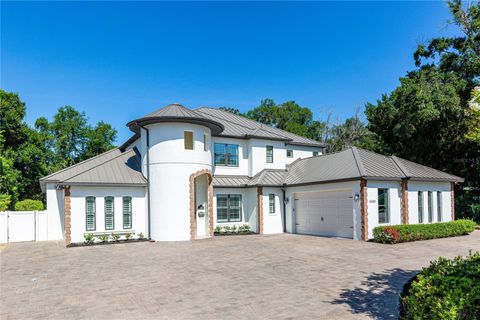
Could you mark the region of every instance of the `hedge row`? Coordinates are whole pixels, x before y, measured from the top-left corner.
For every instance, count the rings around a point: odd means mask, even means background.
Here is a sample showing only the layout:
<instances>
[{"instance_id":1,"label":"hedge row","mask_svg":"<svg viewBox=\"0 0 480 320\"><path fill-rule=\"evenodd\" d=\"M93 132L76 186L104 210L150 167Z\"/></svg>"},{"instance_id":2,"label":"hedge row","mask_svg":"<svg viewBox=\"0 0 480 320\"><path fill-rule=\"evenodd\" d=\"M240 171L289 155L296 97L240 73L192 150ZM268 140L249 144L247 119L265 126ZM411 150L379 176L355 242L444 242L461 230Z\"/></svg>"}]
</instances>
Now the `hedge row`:
<instances>
[{"instance_id":1,"label":"hedge row","mask_svg":"<svg viewBox=\"0 0 480 320\"><path fill-rule=\"evenodd\" d=\"M476 228L476 224L473 220L460 219L452 222L425 224L383 226L377 227L373 230L374 241L381 243L394 243L414 241L465 235L470 233Z\"/></svg>"},{"instance_id":2,"label":"hedge row","mask_svg":"<svg viewBox=\"0 0 480 320\"><path fill-rule=\"evenodd\" d=\"M441 258L437 261L432 262L428 268L424 268L413 280L405 285L401 300L400 307L401 319L413 319L417 320L428 319L442 319L480 319L480 253L478 252L465 258L459 257L452 259Z\"/></svg>"}]
</instances>

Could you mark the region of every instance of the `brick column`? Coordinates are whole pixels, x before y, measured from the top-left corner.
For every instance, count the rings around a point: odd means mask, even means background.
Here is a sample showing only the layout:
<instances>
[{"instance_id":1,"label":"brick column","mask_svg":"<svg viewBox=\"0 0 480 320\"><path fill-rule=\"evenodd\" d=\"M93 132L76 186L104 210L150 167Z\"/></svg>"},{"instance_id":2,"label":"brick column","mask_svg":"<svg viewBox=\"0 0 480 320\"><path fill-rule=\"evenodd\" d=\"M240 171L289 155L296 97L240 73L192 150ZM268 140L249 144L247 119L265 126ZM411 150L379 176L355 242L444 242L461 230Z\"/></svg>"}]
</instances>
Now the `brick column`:
<instances>
[{"instance_id":1,"label":"brick column","mask_svg":"<svg viewBox=\"0 0 480 320\"><path fill-rule=\"evenodd\" d=\"M258 226L258 232L259 234L263 234L263 188L261 187L257 187L257 206Z\"/></svg>"},{"instance_id":2,"label":"brick column","mask_svg":"<svg viewBox=\"0 0 480 320\"><path fill-rule=\"evenodd\" d=\"M70 245L71 243L71 207L70 188L68 185L64 190L64 196L65 216L65 242L66 246Z\"/></svg>"},{"instance_id":3,"label":"brick column","mask_svg":"<svg viewBox=\"0 0 480 320\"><path fill-rule=\"evenodd\" d=\"M402 179L401 182L401 206L402 224L409 224L409 217L408 190L408 179Z\"/></svg>"},{"instance_id":4,"label":"brick column","mask_svg":"<svg viewBox=\"0 0 480 320\"><path fill-rule=\"evenodd\" d=\"M361 216L361 239L366 241L367 239L368 241L368 205L367 184L367 180L361 178L360 183L360 194Z\"/></svg>"},{"instance_id":5,"label":"brick column","mask_svg":"<svg viewBox=\"0 0 480 320\"><path fill-rule=\"evenodd\" d=\"M455 219L455 212L454 199L454 195L455 183L453 182L450 183L451 189L451 220L454 221Z\"/></svg>"}]
</instances>

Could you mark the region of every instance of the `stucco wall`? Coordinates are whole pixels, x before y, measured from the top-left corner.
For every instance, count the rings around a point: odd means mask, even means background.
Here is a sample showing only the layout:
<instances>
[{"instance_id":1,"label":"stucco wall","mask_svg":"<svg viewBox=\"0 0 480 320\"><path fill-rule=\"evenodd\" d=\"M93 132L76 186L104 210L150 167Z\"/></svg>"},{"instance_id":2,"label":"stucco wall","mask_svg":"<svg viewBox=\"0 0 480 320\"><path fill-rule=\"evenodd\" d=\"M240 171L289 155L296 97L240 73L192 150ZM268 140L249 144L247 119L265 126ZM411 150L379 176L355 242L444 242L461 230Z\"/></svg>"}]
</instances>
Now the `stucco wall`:
<instances>
[{"instance_id":1,"label":"stucco wall","mask_svg":"<svg viewBox=\"0 0 480 320\"><path fill-rule=\"evenodd\" d=\"M232 225L240 226L244 224L249 224L252 230L256 231L257 227L257 207L256 192L256 188L214 188L213 193L213 199L214 221L214 226L220 225L221 226L234 226ZM217 223L217 194L238 194L242 195L242 222L235 222Z\"/></svg>"},{"instance_id":2,"label":"stucco wall","mask_svg":"<svg viewBox=\"0 0 480 320\"><path fill-rule=\"evenodd\" d=\"M212 149L204 150L203 138L205 133L210 134L210 129L199 125L184 123L162 123L148 126L150 133L150 165L151 219L151 235L152 239L160 241L190 240L190 193L189 178L191 174L204 169L212 170ZM194 150L184 150L184 131L192 131L194 138Z\"/></svg>"},{"instance_id":3,"label":"stucco wall","mask_svg":"<svg viewBox=\"0 0 480 320\"><path fill-rule=\"evenodd\" d=\"M283 197L282 192L280 188L264 187L263 190L263 233L268 234L283 233ZM274 213L269 213L269 194L275 194L275 209L276 209Z\"/></svg>"},{"instance_id":4,"label":"stucco wall","mask_svg":"<svg viewBox=\"0 0 480 320\"><path fill-rule=\"evenodd\" d=\"M400 181L376 181L368 180L367 186L368 186L367 194L368 196L368 232L369 238L373 238L373 230L376 226L385 225L396 225L401 224L401 194ZM389 210L390 221L387 223L379 223L378 214L378 188L388 188L389 190L388 210Z\"/></svg>"},{"instance_id":5,"label":"stucco wall","mask_svg":"<svg viewBox=\"0 0 480 320\"><path fill-rule=\"evenodd\" d=\"M46 200L47 222L47 240L60 240L64 238L64 216L65 218L64 209L65 208L64 201L64 190L55 188L56 184L54 183L46 183Z\"/></svg>"},{"instance_id":6,"label":"stucco wall","mask_svg":"<svg viewBox=\"0 0 480 320\"><path fill-rule=\"evenodd\" d=\"M137 234L141 232L146 236L147 211L146 210L146 188L142 187L103 187L81 186L71 186L71 234L72 242L84 242L84 233L93 232L105 232L126 231L123 228L122 196L128 196L132 197L132 228L126 230L133 231ZM96 197L96 231L86 231L86 206L85 199L88 195ZM114 204L115 204L114 223L114 230L105 230L104 199L107 195L115 197Z\"/></svg>"},{"instance_id":7,"label":"stucco wall","mask_svg":"<svg viewBox=\"0 0 480 320\"><path fill-rule=\"evenodd\" d=\"M428 191L432 191L433 203L433 222L438 222L437 213L437 191L441 191L442 203L442 222L446 222L451 221L451 203L450 182L431 182L413 181L409 181L409 188L408 192L409 202L409 223L414 224L419 223L418 218L418 191L424 191L423 196L424 212L423 217L423 223L428 223Z\"/></svg>"}]
</instances>

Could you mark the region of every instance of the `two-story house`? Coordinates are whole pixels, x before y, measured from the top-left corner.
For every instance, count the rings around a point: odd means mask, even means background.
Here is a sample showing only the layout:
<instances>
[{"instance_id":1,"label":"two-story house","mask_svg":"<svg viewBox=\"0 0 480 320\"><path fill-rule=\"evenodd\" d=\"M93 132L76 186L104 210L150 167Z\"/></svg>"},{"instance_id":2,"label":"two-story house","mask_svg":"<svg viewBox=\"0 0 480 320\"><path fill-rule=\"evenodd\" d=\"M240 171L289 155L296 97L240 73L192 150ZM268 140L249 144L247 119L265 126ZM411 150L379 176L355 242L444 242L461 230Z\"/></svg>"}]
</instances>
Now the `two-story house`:
<instances>
[{"instance_id":1,"label":"two-story house","mask_svg":"<svg viewBox=\"0 0 480 320\"><path fill-rule=\"evenodd\" d=\"M423 223L450 221L454 218L453 205L453 185L463 179L452 175L395 157L388 157L361 149L351 148L338 153L324 154L324 144L221 110L212 108L188 109L178 104L172 104L126 124L135 134L122 146L42 178L40 183L47 196L48 239L64 239L67 243L82 242L86 233L99 234L117 232L143 233L147 238L158 241L190 240L211 237L217 225L250 225L251 229L261 234L269 234L285 232L364 239L371 238L373 227L384 224Z\"/></svg>"}]
</instances>

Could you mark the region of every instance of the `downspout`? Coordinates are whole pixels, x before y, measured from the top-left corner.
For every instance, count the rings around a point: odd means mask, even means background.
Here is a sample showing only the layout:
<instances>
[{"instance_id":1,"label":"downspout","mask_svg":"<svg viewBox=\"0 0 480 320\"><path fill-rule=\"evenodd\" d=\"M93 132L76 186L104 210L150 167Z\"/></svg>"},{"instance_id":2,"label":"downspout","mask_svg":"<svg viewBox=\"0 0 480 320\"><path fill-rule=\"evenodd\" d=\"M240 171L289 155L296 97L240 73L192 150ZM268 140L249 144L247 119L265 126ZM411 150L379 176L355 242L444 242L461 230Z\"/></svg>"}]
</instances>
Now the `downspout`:
<instances>
[{"instance_id":1,"label":"downspout","mask_svg":"<svg viewBox=\"0 0 480 320\"><path fill-rule=\"evenodd\" d=\"M150 202L151 204L150 198L151 200L150 183L150 167L149 154L150 144L149 133L149 129L145 127L140 125L136 121L136 125L145 130L146 132L146 142L147 148L146 152L147 180L147 208L148 206L147 212L147 216L148 240L151 240L151 207Z\"/></svg>"},{"instance_id":2,"label":"downspout","mask_svg":"<svg viewBox=\"0 0 480 320\"><path fill-rule=\"evenodd\" d=\"M282 201L283 205L283 232L286 233L286 204L285 200L286 198L285 183L282 188L281 187L283 197Z\"/></svg>"}]
</instances>

